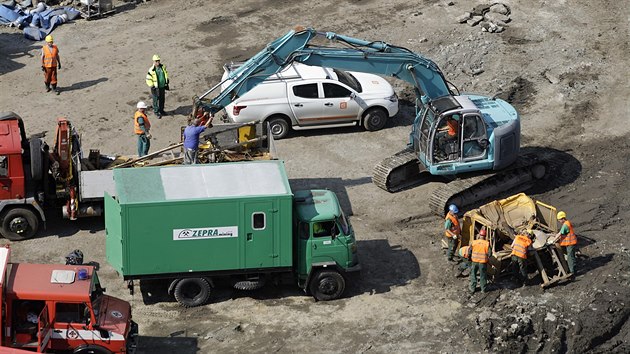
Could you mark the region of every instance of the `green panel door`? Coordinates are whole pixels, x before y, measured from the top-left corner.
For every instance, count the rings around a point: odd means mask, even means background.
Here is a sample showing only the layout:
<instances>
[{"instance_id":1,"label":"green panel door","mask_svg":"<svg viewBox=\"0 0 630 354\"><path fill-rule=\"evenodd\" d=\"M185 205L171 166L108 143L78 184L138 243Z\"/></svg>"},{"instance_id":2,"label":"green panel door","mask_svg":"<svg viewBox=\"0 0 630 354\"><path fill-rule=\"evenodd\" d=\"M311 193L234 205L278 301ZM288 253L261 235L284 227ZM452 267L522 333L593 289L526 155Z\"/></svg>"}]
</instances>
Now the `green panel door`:
<instances>
[{"instance_id":1,"label":"green panel door","mask_svg":"<svg viewBox=\"0 0 630 354\"><path fill-rule=\"evenodd\" d=\"M245 228L245 267L249 268L270 267L274 266L274 260L277 256L274 249L274 221L273 202L250 202L245 204L244 222Z\"/></svg>"},{"instance_id":2,"label":"green panel door","mask_svg":"<svg viewBox=\"0 0 630 354\"><path fill-rule=\"evenodd\" d=\"M116 200L106 193L104 197L105 211L106 251L106 258L109 264L116 270L122 274L123 262L122 226L121 213L121 207Z\"/></svg>"},{"instance_id":3,"label":"green panel door","mask_svg":"<svg viewBox=\"0 0 630 354\"><path fill-rule=\"evenodd\" d=\"M348 253L347 246L336 237L339 233L338 228L334 221L322 221L313 223L313 238L311 244L312 263L334 261L340 264L344 264Z\"/></svg>"}]
</instances>

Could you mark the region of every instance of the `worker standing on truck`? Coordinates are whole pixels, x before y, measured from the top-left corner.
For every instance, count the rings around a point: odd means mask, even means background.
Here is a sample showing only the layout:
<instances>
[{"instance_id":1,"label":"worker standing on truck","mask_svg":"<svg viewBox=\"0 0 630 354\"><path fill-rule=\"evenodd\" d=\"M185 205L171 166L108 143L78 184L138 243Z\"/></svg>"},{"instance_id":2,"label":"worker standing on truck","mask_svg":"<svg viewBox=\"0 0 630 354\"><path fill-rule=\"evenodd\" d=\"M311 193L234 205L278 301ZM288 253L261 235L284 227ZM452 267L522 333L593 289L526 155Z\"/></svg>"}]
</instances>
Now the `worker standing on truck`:
<instances>
[{"instance_id":1,"label":"worker standing on truck","mask_svg":"<svg viewBox=\"0 0 630 354\"><path fill-rule=\"evenodd\" d=\"M53 38L50 34L45 37L46 44L42 47L41 62L42 66L42 70L44 73L44 77L46 89L47 93L51 91L51 86L52 84L52 89L58 96L60 92L57 87L57 70L61 68L60 58L59 54L59 50L57 46L53 42Z\"/></svg>"},{"instance_id":2,"label":"worker standing on truck","mask_svg":"<svg viewBox=\"0 0 630 354\"><path fill-rule=\"evenodd\" d=\"M490 245L486 238L486 231L484 227L478 234L478 239L474 240L471 245L471 260L470 283L469 289L471 294L475 293L477 282L477 273L479 273L479 283L482 293L486 292L487 279L486 275L487 271L487 264L489 260L489 253Z\"/></svg>"},{"instance_id":3,"label":"worker standing on truck","mask_svg":"<svg viewBox=\"0 0 630 354\"><path fill-rule=\"evenodd\" d=\"M555 242L559 241L559 245L567 255L567 261L572 280L575 279L575 267L576 259L575 252L576 254L577 237L575 233L571 222L567 218L566 214L563 210L557 213L557 220L563 224L560 230L556 235Z\"/></svg>"},{"instance_id":4,"label":"worker standing on truck","mask_svg":"<svg viewBox=\"0 0 630 354\"><path fill-rule=\"evenodd\" d=\"M213 115L211 116L204 125L201 125L201 120L198 118L193 119L190 125L185 128L183 133L184 139L184 164L188 165L191 164L198 164L198 149L199 145L200 135L205 129L212 126Z\"/></svg>"},{"instance_id":5,"label":"worker standing on truck","mask_svg":"<svg viewBox=\"0 0 630 354\"><path fill-rule=\"evenodd\" d=\"M512 250L511 257L512 263L518 266L518 275L522 288L528 284L527 262L528 248L531 247L533 234L528 231L524 230L516 235L511 246Z\"/></svg>"},{"instance_id":6,"label":"worker standing on truck","mask_svg":"<svg viewBox=\"0 0 630 354\"><path fill-rule=\"evenodd\" d=\"M145 112L146 112L147 106L145 102L139 101L137 104L137 110L134 115L134 132L138 138L137 144L138 152L138 156L141 157L147 155L150 147L150 142L151 136L150 132L151 124Z\"/></svg>"},{"instance_id":7,"label":"worker standing on truck","mask_svg":"<svg viewBox=\"0 0 630 354\"><path fill-rule=\"evenodd\" d=\"M450 204L448 213L446 214L444 228L445 230L444 235L447 239L448 248L447 255L447 261L454 261L453 256L457 245L458 239L461 233L461 229L459 221L457 217L459 210L455 204Z\"/></svg>"},{"instance_id":8,"label":"worker standing on truck","mask_svg":"<svg viewBox=\"0 0 630 354\"><path fill-rule=\"evenodd\" d=\"M146 76L146 83L151 89L153 104L153 111L160 120L162 116L167 114L164 112L165 96L165 90L169 90L169 77L165 65L161 64L161 58L156 54L152 57L154 64L150 67Z\"/></svg>"}]
</instances>

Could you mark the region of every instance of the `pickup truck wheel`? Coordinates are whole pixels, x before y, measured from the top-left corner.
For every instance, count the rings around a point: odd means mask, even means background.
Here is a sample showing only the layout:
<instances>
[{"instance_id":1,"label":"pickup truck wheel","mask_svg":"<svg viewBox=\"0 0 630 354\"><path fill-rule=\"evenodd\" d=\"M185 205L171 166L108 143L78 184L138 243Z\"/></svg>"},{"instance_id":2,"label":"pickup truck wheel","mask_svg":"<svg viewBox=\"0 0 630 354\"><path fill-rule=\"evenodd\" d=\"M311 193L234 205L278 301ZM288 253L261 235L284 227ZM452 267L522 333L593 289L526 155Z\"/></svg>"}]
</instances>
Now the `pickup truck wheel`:
<instances>
[{"instance_id":1,"label":"pickup truck wheel","mask_svg":"<svg viewBox=\"0 0 630 354\"><path fill-rule=\"evenodd\" d=\"M2 217L2 221L0 227L0 231L4 237L12 241L24 240L33 237L37 232L39 224L39 219L31 210L22 208L15 208L7 211Z\"/></svg>"},{"instance_id":2,"label":"pickup truck wheel","mask_svg":"<svg viewBox=\"0 0 630 354\"><path fill-rule=\"evenodd\" d=\"M98 346L94 346L89 345L85 346L81 346L77 348L73 351L73 354L112 354L112 352L105 348Z\"/></svg>"},{"instance_id":3,"label":"pickup truck wheel","mask_svg":"<svg viewBox=\"0 0 630 354\"><path fill-rule=\"evenodd\" d=\"M174 290L174 297L183 307L196 307L205 304L209 299L211 291L211 287L208 281L203 278L186 278L178 282Z\"/></svg>"},{"instance_id":4,"label":"pickup truck wheel","mask_svg":"<svg viewBox=\"0 0 630 354\"><path fill-rule=\"evenodd\" d=\"M316 274L313 277L310 283L310 292L315 299L319 301L325 301L337 299L342 295L345 289L345 280L342 275L335 271L330 271L318 270Z\"/></svg>"},{"instance_id":5,"label":"pickup truck wheel","mask_svg":"<svg viewBox=\"0 0 630 354\"><path fill-rule=\"evenodd\" d=\"M267 120L269 126L269 130L275 139L280 139L284 138L288 135L290 128L288 121L284 117L275 116L277 117L272 117Z\"/></svg>"},{"instance_id":6,"label":"pickup truck wheel","mask_svg":"<svg viewBox=\"0 0 630 354\"><path fill-rule=\"evenodd\" d=\"M43 161L41 147L42 147L42 143L41 139L37 138L31 138L29 142L30 152L30 161L31 175L34 181L38 181L42 180L43 176Z\"/></svg>"},{"instance_id":7,"label":"pickup truck wheel","mask_svg":"<svg viewBox=\"0 0 630 354\"><path fill-rule=\"evenodd\" d=\"M377 108L373 108L368 110L364 116L363 121L363 125L366 130L371 131L376 131L384 128L387 122L387 114L384 110Z\"/></svg>"}]
</instances>

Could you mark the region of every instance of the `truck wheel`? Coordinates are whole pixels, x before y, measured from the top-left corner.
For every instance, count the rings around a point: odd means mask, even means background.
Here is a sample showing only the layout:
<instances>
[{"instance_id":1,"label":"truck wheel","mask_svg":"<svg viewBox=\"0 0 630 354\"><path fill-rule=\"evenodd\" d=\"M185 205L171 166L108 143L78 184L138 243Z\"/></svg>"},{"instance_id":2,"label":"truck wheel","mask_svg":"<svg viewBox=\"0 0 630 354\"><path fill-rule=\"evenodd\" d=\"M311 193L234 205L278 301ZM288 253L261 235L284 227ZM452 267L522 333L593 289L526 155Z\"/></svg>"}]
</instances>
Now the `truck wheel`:
<instances>
[{"instance_id":1,"label":"truck wheel","mask_svg":"<svg viewBox=\"0 0 630 354\"><path fill-rule=\"evenodd\" d=\"M336 271L330 271L318 270L316 274L313 277L310 283L310 291L312 295L317 301L324 301L333 300L339 298L345 290L345 280L343 276Z\"/></svg>"},{"instance_id":2,"label":"truck wheel","mask_svg":"<svg viewBox=\"0 0 630 354\"><path fill-rule=\"evenodd\" d=\"M4 237L12 241L24 240L33 237L37 232L39 225L39 219L31 210L22 208L15 208L7 211L2 217L2 221L0 227L0 231Z\"/></svg>"},{"instance_id":3,"label":"truck wheel","mask_svg":"<svg viewBox=\"0 0 630 354\"><path fill-rule=\"evenodd\" d=\"M37 138L31 138L29 143L30 149L30 157L31 175L34 181L38 181L42 180L43 176L43 163L41 147L42 147L42 143L41 139Z\"/></svg>"},{"instance_id":4,"label":"truck wheel","mask_svg":"<svg viewBox=\"0 0 630 354\"><path fill-rule=\"evenodd\" d=\"M174 292L175 299L184 307L196 307L205 304L209 299L211 291L211 287L208 281L203 278L186 278L179 281L175 287Z\"/></svg>"},{"instance_id":5,"label":"truck wheel","mask_svg":"<svg viewBox=\"0 0 630 354\"><path fill-rule=\"evenodd\" d=\"M275 116L268 119L267 121L269 125L269 130L275 139L280 139L285 138L288 134L290 130L290 126L288 122L285 118L279 116Z\"/></svg>"},{"instance_id":6,"label":"truck wheel","mask_svg":"<svg viewBox=\"0 0 630 354\"><path fill-rule=\"evenodd\" d=\"M387 122L387 114L384 110L377 108L373 108L368 110L364 116L363 121L363 125L366 130L371 131L376 131L384 128Z\"/></svg>"},{"instance_id":7,"label":"truck wheel","mask_svg":"<svg viewBox=\"0 0 630 354\"><path fill-rule=\"evenodd\" d=\"M265 284L266 282L264 278L259 278L261 279L253 280L248 280L236 281L233 286L235 289L248 291L255 290L262 288Z\"/></svg>"},{"instance_id":8,"label":"truck wheel","mask_svg":"<svg viewBox=\"0 0 630 354\"><path fill-rule=\"evenodd\" d=\"M105 348L98 346L86 345L88 346L81 346L77 348L73 351L73 354L112 354L112 352Z\"/></svg>"}]
</instances>

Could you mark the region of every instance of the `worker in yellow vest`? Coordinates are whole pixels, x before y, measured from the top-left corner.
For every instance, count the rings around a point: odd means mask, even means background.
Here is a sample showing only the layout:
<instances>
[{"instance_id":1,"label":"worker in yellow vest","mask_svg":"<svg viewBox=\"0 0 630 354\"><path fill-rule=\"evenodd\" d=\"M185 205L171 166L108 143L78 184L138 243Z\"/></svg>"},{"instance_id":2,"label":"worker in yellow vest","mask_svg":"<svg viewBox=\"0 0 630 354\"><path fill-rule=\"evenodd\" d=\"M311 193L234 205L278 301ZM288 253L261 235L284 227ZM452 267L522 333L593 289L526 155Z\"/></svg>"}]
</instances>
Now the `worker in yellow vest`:
<instances>
[{"instance_id":1,"label":"worker in yellow vest","mask_svg":"<svg viewBox=\"0 0 630 354\"><path fill-rule=\"evenodd\" d=\"M486 293L487 277L487 265L489 261L490 244L486 239L486 231L484 227L478 234L478 238L471 243L471 260L470 283L469 290L472 295L476 290L477 282L477 273L479 273L479 284L482 292Z\"/></svg>"},{"instance_id":2,"label":"worker in yellow vest","mask_svg":"<svg viewBox=\"0 0 630 354\"><path fill-rule=\"evenodd\" d=\"M521 286L526 286L528 282L527 263L528 248L532 245L532 233L526 230L524 230L516 235L511 246L512 250L511 257L513 264L517 264L518 268L518 275L521 282Z\"/></svg>"},{"instance_id":3,"label":"worker in yellow vest","mask_svg":"<svg viewBox=\"0 0 630 354\"><path fill-rule=\"evenodd\" d=\"M53 43L53 38L50 34L45 37L46 44L42 48L41 60L42 70L44 73L45 84L47 92L51 92L51 85L53 90L58 96L59 92L57 86L57 70L61 69L61 65L58 47Z\"/></svg>"},{"instance_id":4,"label":"worker in yellow vest","mask_svg":"<svg viewBox=\"0 0 630 354\"><path fill-rule=\"evenodd\" d=\"M459 211L457 206L455 204L451 204L445 218L444 230L444 235L447 239L448 248L447 255L447 260L452 262L457 243L461 233L461 229L459 221L457 215Z\"/></svg>"},{"instance_id":5,"label":"worker in yellow vest","mask_svg":"<svg viewBox=\"0 0 630 354\"><path fill-rule=\"evenodd\" d=\"M164 110L165 100L165 90L169 90L169 76L165 65L161 63L161 58L156 54L152 56L153 64L149 69L146 76L146 84L150 87L153 101L153 110L159 120L162 116L167 114Z\"/></svg>"},{"instance_id":6,"label":"worker in yellow vest","mask_svg":"<svg viewBox=\"0 0 630 354\"><path fill-rule=\"evenodd\" d=\"M577 242L577 237L575 233L571 222L567 218L566 214L563 210L557 213L557 220L563 224L555 239L555 243L559 241L560 246L567 255L567 261L570 273L572 274L571 279L575 279L575 271L576 255L575 257Z\"/></svg>"}]
</instances>

